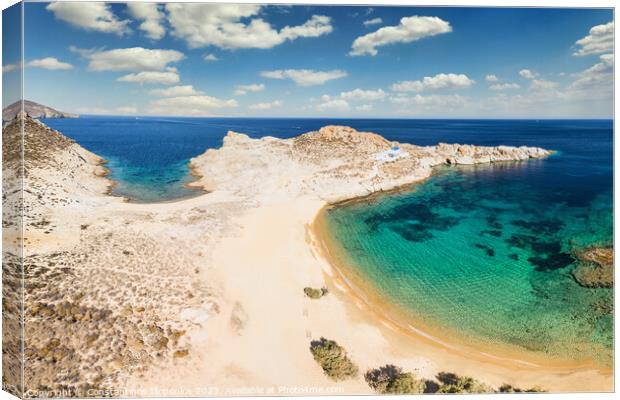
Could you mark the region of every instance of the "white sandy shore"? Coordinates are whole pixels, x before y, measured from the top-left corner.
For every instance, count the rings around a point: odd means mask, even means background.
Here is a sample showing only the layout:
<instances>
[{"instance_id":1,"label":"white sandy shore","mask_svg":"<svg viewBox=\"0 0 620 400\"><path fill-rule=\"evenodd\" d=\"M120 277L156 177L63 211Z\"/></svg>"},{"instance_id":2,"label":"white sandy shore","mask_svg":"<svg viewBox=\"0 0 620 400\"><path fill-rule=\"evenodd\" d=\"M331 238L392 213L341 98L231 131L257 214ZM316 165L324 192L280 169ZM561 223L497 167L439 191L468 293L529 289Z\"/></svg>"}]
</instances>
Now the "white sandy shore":
<instances>
[{"instance_id":1,"label":"white sandy shore","mask_svg":"<svg viewBox=\"0 0 620 400\"><path fill-rule=\"evenodd\" d=\"M361 134L345 128L330 128L300 139L280 140L272 138L253 140L244 135L228 134L221 149L208 151L191 162L198 179L196 184L211 192L206 195L170 203L152 204L125 203L102 195L71 208L56 208L46 211L57 226L52 234L32 233L30 245L38 252L53 251L82 243L80 225L89 224L89 230L115 233L106 239L117 247L132 246L128 261L139 251L139 243L132 243L134 235L142 235L155 245L151 255L142 251L133 278L134 294L122 294L110 300L110 308L120 307L119 302L145 303L138 293L145 284L140 274L149 274L164 283L154 287L161 296L149 292L148 318L187 330L177 349L189 350L177 358L176 350L154 356L145 337L145 349L149 361L145 368L133 368L125 358L106 366L121 369L113 386L141 396L183 395L314 394L371 394L362 376L342 382L332 382L323 373L309 351L310 341L325 337L339 342L362 371L390 363L429 379L441 370L472 376L496 387L506 383L525 388L537 385L552 391L591 391L612 390L612 373L589 365L577 366L535 359L536 366L491 354L472 356L471 349L451 349L422 333L406 332L380 316L380 308L369 308L338 276L326 256L315 220L326 204L393 188L429 177L433 165L449 162L474 163L547 156L543 149L436 147L401 146L408 155L393 162L380 162L371 156L389 149L393 145L377 135ZM329 287L330 293L317 301L303 296L303 287ZM167 296L168 287L193 292L191 297ZM514 358L529 362L527 353ZM115 273L107 269L109 277L114 283ZM98 254L99 241L90 251Z\"/></svg>"}]
</instances>

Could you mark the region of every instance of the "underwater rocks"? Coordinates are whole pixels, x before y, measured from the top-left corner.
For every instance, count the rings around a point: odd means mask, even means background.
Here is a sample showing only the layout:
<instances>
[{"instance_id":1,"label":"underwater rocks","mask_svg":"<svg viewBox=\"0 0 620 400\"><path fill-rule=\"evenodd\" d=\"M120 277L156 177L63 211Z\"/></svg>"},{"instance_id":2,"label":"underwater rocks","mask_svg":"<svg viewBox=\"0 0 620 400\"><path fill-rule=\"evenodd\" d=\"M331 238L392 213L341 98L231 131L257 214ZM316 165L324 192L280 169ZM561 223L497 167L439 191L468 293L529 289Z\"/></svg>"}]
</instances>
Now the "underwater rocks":
<instances>
[{"instance_id":1,"label":"underwater rocks","mask_svg":"<svg viewBox=\"0 0 620 400\"><path fill-rule=\"evenodd\" d=\"M591 288L613 288L613 247L592 247L584 250L575 252L575 255L579 261L578 266L571 272L574 278L581 286Z\"/></svg>"}]
</instances>

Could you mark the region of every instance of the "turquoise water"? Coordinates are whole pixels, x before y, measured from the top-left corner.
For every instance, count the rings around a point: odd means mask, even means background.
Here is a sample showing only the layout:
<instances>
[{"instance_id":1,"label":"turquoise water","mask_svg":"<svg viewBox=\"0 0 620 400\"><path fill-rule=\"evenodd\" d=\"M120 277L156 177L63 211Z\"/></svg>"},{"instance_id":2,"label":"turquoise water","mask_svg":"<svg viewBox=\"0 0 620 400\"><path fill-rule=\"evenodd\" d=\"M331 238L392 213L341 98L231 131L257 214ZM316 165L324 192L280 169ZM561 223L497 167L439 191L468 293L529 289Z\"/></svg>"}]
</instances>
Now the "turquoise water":
<instances>
[{"instance_id":1,"label":"turquoise water","mask_svg":"<svg viewBox=\"0 0 620 400\"><path fill-rule=\"evenodd\" d=\"M543 130L538 142L548 141L547 148L559 150L559 154L544 160L439 169L431 179L405 192L377 196L331 208L326 214L326 220L337 246L355 268L352 272L371 284L378 294L418 321L456 333L460 339L470 343L492 342L575 360L594 359L605 367L611 364L613 340L612 289L593 289L580 287L569 273L575 267L574 250L594 245L612 246L613 224L611 129L604 126L586 136L578 123L556 139Z\"/></svg>"}]
</instances>

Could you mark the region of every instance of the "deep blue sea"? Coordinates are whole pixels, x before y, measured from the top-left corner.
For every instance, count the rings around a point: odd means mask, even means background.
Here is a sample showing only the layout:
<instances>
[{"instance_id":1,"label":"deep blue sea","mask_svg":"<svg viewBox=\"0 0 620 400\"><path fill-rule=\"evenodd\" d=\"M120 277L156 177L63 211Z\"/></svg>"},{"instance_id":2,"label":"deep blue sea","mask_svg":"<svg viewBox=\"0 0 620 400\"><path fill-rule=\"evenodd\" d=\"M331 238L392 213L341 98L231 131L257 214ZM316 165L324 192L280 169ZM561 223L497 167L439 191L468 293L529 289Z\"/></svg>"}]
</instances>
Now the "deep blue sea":
<instances>
[{"instance_id":1,"label":"deep blue sea","mask_svg":"<svg viewBox=\"0 0 620 400\"><path fill-rule=\"evenodd\" d=\"M210 148L218 148L228 130L246 133L252 137L271 136L287 138L334 123L381 134L389 140L430 146L440 142L485 145L541 146L558 152L548 159L486 165L439 168L433 178L407 191L384 195L367 202L355 202L331 209L326 215L332 237L357 271L353 272L371 283L375 291L401 309L410 311L412 319L459 331L463 336L509 344L521 348L563 357L595 359L609 365L613 340L612 289L586 289L577 284L570 273L575 266L574 251L591 246L610 246L613 234L613 120L461 120L303 119L177 118L87 117L76 119L51 119L43 121L109 161L110 177L118 182L114 193L141 202L165 201L201 193L184 187L189 180L187 161Z\"/></svg>"},{"instance_id":2,"label":"deep blue sea","mask_svg":"<svg viewBox=\"0 0 620 400\"><path fill-rule=\"evenodd\" d=\"M547 190L559 191L577 201L591 196L604 188L610 189L612 173L612 121L590 120L471 120L301 119L195 118L121 117L84 116L78 119L44 119L45 123L75 140L84 147L109 160L112 178L119 183L115 193L139 201L169 200L191 195L193 191L183 187L189 179L187 165L190 158L202 154L206 149L219 147L228 130L246 133L252 137L271 136L287 138L331 124L341 124L381 134L390 140L425 145L433 145L439 142L485 145L529 145L559 150L562 155L546 162L534 172L517 169L506 174L520 174L531 183Z\"/></svg>"}]
</instances>

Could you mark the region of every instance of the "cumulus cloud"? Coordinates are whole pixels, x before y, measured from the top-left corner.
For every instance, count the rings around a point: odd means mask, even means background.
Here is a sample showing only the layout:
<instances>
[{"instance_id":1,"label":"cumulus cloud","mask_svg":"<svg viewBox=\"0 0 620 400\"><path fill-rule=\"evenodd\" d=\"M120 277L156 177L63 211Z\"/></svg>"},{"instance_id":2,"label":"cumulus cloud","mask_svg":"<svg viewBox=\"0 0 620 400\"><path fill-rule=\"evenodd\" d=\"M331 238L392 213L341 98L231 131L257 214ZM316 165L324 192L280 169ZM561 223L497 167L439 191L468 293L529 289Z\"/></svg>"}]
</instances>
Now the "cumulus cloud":
<instances>
[{"instance_id":1,"label":"cumulus cloud","mask_svg":"<svg viewBox=\"0 0 620 400\"><path fill-rule=\"evenodd\" d=\"M263 77L273 79L290 79L300 86L311 86L322 85L328 81L341 78L347 76L346 72L339 70L323 71L319 71L304 69L289 69L285 70L262 71L260 75Z\"/></svg>"},{"instance_id":2,"label":"cumulus cloud","mask_svg":"<svg viewBox=\"0 0 620 400\"><path fill-rule=\"evenodd\" d=\"M282 106L282 102L278 100L274 100L276 101L261 103L253 104L248 106L249 109L254 110L268 110L274 108Z\"/></svg>"},{"instance_id":3,"label":"cumulus cloud","mask_svg":"<svg viewBox=\"0 0 620 400\"><path fill-rule=\"evenodd\" d=\"M595 64L591 67L575 75L577 79L569 86L569 89L582 90L588 90L602 92L612 92L613 84L613 79L614 59L612 54L604 54L600 56L600 62Z\"/></svg>"},{"instance_id":4,"label":"cumulus cloud","mask_svg":"<svg viewBox=\"0 0 620 400\"><path fill-rule=\"evenodd\" d=\"M598 25L591 28L588 35L576 42L575 45L580 48L572 54L576 56L582 56L594 54L608 53L613 51L614 37L614 23L613 21L606 24Z\"/></svg>"},{"instance_id":5,"label":"cumulus cloud","mask_svg":"<svg viewBox=\"0 0 620 400\"><path fill-rule=\"evenodd\" d=\"M80 114L95 115L135 115L138 111L137 107L133 106L122 106L114 108L101 107L97 106L93 106L91 107L77 107L74 111Z\"/></svg>"},{"instance_id":6,"label":"cumulus cloud","mask_svg":"<svg viewBox=\"0 0 620 400\"><path fill-rule=\"evenodd\" d=\"M377 47L383 46L396 43L408 43L439 34L451 32L452 29L449 23L437 17L420 16L402 17L399 25L383 27L376 31L356 38L352 45L352 48L349 54L353 56L358 56L369 55L374 56L378 54Z\"/></svg>"},{"instance_id":7,"label":"cumulus cloud","mask_svg":"<svg viewBox=\"0 0 620 400\"><path fill-rule=\"evenodd\" d=\"M212 54L207 54L203 56L204 60L208 62L213 61L219 61L219 59L216 55Z\"/></svg>"},{"instance_id":8,"label":"cumulus cloud","mask_svg":"<svg viewBox=\"0 0 620 400\"><path fill-rule=\"evenodd\" d=\"M377 17L369 20L364 21L363 24L365 26L371 26L383 23L383 21L381 18Z\"/></svg>"},{"instance_id":9,"label":"cumulus cloud","mask_svg":"<svg viewBox=\"0 0 620 400\"><path fill-rule=\"evenodd\" d=\"M189 115L198 116L202 115L207 116L212 114L212 109L231 108L237 107L238 103L234 100L225 100L205 95L193 95L191 96L184 96L164 98L156 100L150 103L149 112L158 115Z\"/></svg>"},{"instance_id":10,"label":"cumulus cloud","mask_svg":"<svg viewBox=\"0 0 620 400\"><path fill-rule=\"evenodd\" d=\"M133 2L131 3L127 3L127 8L130 15L143 22L139 25L139 29L145 32L145 36L154 40L160 40L165 34L165 29L163 25L164 14L161 10L159 5L155 3L147 3Z\"/></svg>"},{"instance_id":11,"label":"cumulus cloud","mask_svg":"<svg viewBox=\"0 0 620 400\"><path fill-rule=\"evenodd\" d=\"M332 32L330 17L319 15L315 15L303 24L298 26L287 26L278 31L262 18L254 18L260 13L262 6L253 4L212 4L170 3L165 6L168 13L168 20L172 28L172 35L178 38L184 39L191 48L205 47L210 45L226 49L249 48L258 48L267 49L281 44L288 40L293 40L303 37L317 37Z\"/></svg>"},{"instance_id":12,"label":"cumulus cloud","mask_svg":"<svg viewBox=\"0 0 620 400\"><path fill-rule=\"evenodd\" d=\"M52 12L57 19L64 21L74 26L87 30L91 30L108 33L114 33L118 35L123 35L129 33L130 29L128 28L129 20L119 20L112 12L110 8L106 3L94 2L54 2L47 5L46 9Z\"/></svg>"},{"instance_id":13,"label":"cumulus cloud","mask_svg":"<svg viewBox=\"0 0 620 400\"><path fill-rule=\"evenodd\" d=\"M489 87L492 91L493 90L499 91L504 90L519 89L520 87L521 86L516 83L502 83L498 84L494 84Z\"/></svg>"},{"instance_id":14,"label":"cumulus cloud","mask_svg":"<svg viewBox=\"0 0 620 400\"><path fill-rule=\"evenodd\" d=\"M372 111L373 107L372 105L368 104L363 104L365 105L360 105L355 107L356 110L362 112Z\"/></svg>"},{"instance_id":15,"label":"cumulus cloud","mask_svg":"<svg viewBox=\"0 0 620 400\"><path fill-rule=\"evenodd\" d=\"M448 107L446 108L454 108L463 107L466 103L466 98L459 95L431 95L425 96L418 94L414 96L399 95L390 97L390 102L400 106L419 106L427 109Z\"/></svg>"},{"instance_id":16,"label":"cumulus cloud","mask_svg":"<svg viewBox=\"0 0 620 400\"><path fill-rule=\"evenodd\" d=\"M530 89L535 90L542 90L553 89L559 86L560 85L556 82L550 81L542 79L534 79L531 84Z\"/></svg>"},{"instance_id":17,"label":"cumulus cloud","mask_svg":"<svg viewBox=\"0 0 620 400\"><path fill-rule=\"evenodd\" d=\"M95 71L159 71L163 70L171 63L178 62L184 58L184 54L175 50L153 49L148 49L140 47L114 49L110 50L87 50L70 47L72 51L77 52L89 60L88 69Z\"/></svg>"},{"instance_id":18,"label":"cumulus cloud","mask_svg":"<svg viewBox=\"0 0 620 400\"><path fill-rule=\"evenodd\" d=\"M451 73L447 74L442 73L431 77L425 77L421 80L411 81L402 81L394 83L391 87L392 90L401 92L412 91L434 90L443 89L463 89L471 86L475 81L471 79L464 74L455 74Z\"/></svg>"},{"instance_id":19,"label":"cumulus cloud","mask_svg":"<svg viewBox=\"0 0 620 400\"><path fill-rule=\"evenodd\" d=\"M248 94L246 93L250 92L259 92L264 90L265 86L265 85L261 83L261 84L238 85L235 86L235 91L234 93L236 96Z\"/></svg>"},{"instance_id":20,"label":"cumulus cloud","mask_svg":"<svg viewBox=\"0 0 620 400\"><path fill-rule=\"evenodd\" d=\"M363 90L358 88L351 91L345 92L341 92L339 97L346 100L355 101L380 101L386 99L386 93L382 89L374 90Z\"/></svg>"},{"instance_id":21,"label":"cumulus cloud","mask_svg":"<svg viewBox=\"0 0 620 400\"><path fill-rule=\"evenodd\" d=\"M162 89L156 89L149 91L149 94L157 96L166 97L171 97L186 96L193 95L202 94L202 92L195 90L192 85L183 85L181 86L174 86Z\"/></svg>"},{"instance_id":22,"label":"cumulus cloud","mask_svg":"<svg viewBox=\"0 0 620 400\"><path fill-rule=\"evenodd\" d=\"M488 82L496 82L498 81L498 77L497 79L496 75L490 74L488 75L486 75L485 80Z\"/></svg>"},{"instance_id":23,"label":"cumulus cloud","mask_svg":"<svg viewBox=\"0 0 620 400\"><path fill-rule=\"evenodd\" d=\"M316 106L316 111L327 112L344 112L350 110L350 105L346 100L338 98L334 99L327 95L323 95L321 98L321 103Z\"/></svg>"},{"instance_id":24,"label":"cumulus cloud","mask_svg":"<svg viewBox=\"0 0 620 400\"><path fill-rule=\"evenodd\" d=\"M519 75L524 78L530 80L531 80L535 79L538 75L537 73L532 71L528 69L523 69L519 71Z\"/></svg>"},{"instance_id":25,"label":"cumulus cloud","mask_svg":"<svg viewBox=\"0 0 620 400\"><path fill-rule=\"evenodd\" d=\"M69 63L59 61L59 60L53 57L47 57L45 58L32 60L26 64L29 67L34 67L46 69L51 70L68 70L73 68L73 65Z\"/></svg>"},{"instance_id":26,"label":"cumulus cloud","mask_svg":"<svg viewBox=\"0 0 620 400\"><path fill-rule=\"evenodd\" d=\"M21 63L17 64L6 64L2 66L2 72L5 73L11 72L16 70L20 68Z\"/></svg>"},{"instance_id":27,"label":"cumulus cloud","mask_svg":"<svg viewBox=\"0 0 620 400\"><path fill-rule=\"evenodd\" d=\"M117 81L144 84L160 84L169 85L177 83L181 80L180 79L176 68L171 67L164 71L144 71L125 75L118 78Z\"/></svg>"}]
</instances>

